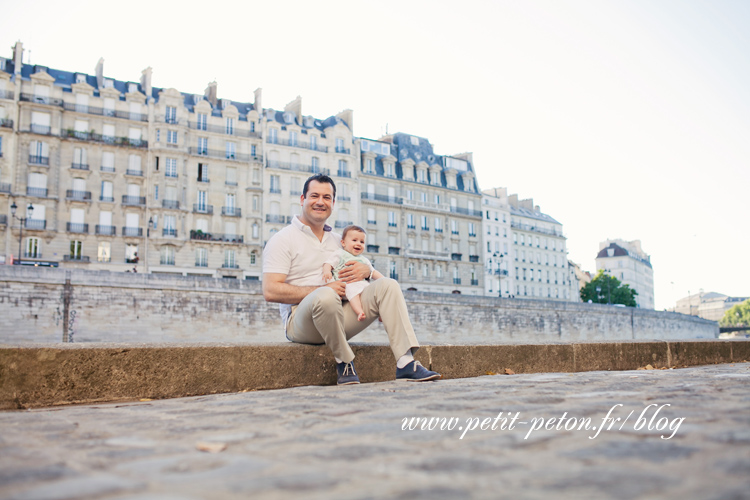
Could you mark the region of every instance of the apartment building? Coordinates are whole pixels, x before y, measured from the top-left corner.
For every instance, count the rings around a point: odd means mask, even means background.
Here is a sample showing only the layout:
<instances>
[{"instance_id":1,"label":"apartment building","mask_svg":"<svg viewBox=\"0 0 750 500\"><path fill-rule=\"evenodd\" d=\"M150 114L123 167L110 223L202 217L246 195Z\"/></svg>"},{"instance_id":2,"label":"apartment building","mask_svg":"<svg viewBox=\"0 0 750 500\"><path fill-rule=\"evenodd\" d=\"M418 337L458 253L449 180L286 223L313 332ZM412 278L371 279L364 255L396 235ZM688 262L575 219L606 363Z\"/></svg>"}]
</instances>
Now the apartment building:
<instances>
[{"instance_id":1,"label":"apartment building","mask_svg":"<svg viewBox=\"0 0 750 500\"><path fill-rule=\"evenodd\" d=\"M569 262L567 258L566 240L562 230L562 224L540 210L539 206L534 205L533 199L519 200L517 194L507 196L510 210L513 252L510 273L512 277L512 294L517 298L535 298L564 301L580 301L578 291L579 287L574 267Z\"/></svg>"},{"instance_id":2,"label":"apartment building","mask_svg":"<svg viewBox=\"0 0 750 500\"><path fill-rule=\"evenodd\" d=\"M361 223L367 230L367 255L384 275L399 280L403 288L427 292L452 293L479 295L484 293L484 273L480 250L483 244L481 228L482 223L481 196L478 190L471 153L449 156L436 154L428 139L402 133L383 136L378 140L361 138L357 141L361 158L359 181L361 204Z\"/></svg>"},{"instance_id":3,"label":"apartment building","mask_svg":"<svg viewBox=\"0 0 750 500\"><path fill-rule=\"evenodd\" d=\"M510 206L508 202L507 188L493 188L482 191L482 207L484 214L482 225L482 234L484 235L483 254L485 277L485 296L509 297L514 293L513 276L510 272L512 238L511 217Z\"/></svg>"},{"instance_id":4,"label":"apartment building","mask_svg":"<svg viewBox=\"0 0 750 500\"><path fill-rule=\"evenodd\" d=\"M624 284L628 285L637 292L636 301L638 307L654 309L654 291L653 270L650 260L650 256L643 251L640 240L626 241L620 239L608 240L599 244L599 251L596 257L596 269L604 271L620 280Z\"/></svg>"}]
</instances>

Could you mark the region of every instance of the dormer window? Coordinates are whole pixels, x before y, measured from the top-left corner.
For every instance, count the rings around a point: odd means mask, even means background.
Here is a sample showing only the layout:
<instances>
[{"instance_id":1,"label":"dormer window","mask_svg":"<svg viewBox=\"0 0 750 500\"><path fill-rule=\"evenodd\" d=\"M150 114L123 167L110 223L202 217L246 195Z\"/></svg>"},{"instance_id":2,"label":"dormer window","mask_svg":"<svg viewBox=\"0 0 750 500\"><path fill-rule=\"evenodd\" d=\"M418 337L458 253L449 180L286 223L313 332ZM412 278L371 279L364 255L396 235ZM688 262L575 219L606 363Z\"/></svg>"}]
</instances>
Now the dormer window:
<instances>
[{"instance_id":1,"label":"dormer window","mask_svg":"<svg viewBox=\"0 0 750 500\"><path fill-rule=\"evenodd\" d=\"M136 83L129 83L128 86L128 92L131 93L136 92L138 91L138 87Z\"/></svg>"},{"instance_id":2,"label":"dormer window","mask_svg":"<svg viewBox=\"0 0 750 500\"><path fill-rule=\"evenodd\" d=\"M114 80L110 79L104 79L103 84L104 88L114 88Z\"/></svg>"},{"instance_id":3,"label":"dormer window","mask_svg":"<svg viewBox=\"0 0 750 500\"><path fill-rule=\"evenodd\" d=\"M372 159L368 158L367 160L366 158L366 163L365 172L371 174L375 173L374 172L374 163Z\"/></svg>"},{"instance_id":4,"label":"dormer window","mask_svg":"<svg viewBox=\"0 0 750 500\"><path fill-rule=\"evenodd\" d=\"M221 99L220 101L221 105L221 109L225 109L229 106L231 105L231 101L228 99Z\"/></svg>"},{"instance_id":5,"label":"dormer window","mask_svg":"<svg viewBox=\"0 0 750 500\"><path fill-rule=\"evenodd\" d=\"M426 183L426 171L423 169L419 169L417 172L417 181L421 183Z\"/></svg>"},{"instance_id":6,"label":"dormer window","mask_svg":"<svg viewBox=\"0 0 750 500\"><path fill-rule=\"evenodd\" d=\"M394 177L395 179L395 171L394 164L392 163L386 163L385 169L387 178L388 177Z\"/></svg>"},{"instance_id":7,"label":"dormer window","mask_svg":"<svg viewBox=\"0 0 750 500\"><path fill-rule=\"evenodd\" d=\"M304 126L309 128L313 127L314 123L314 118L311 116L306 116L303 118L303 122Z\"/></svg>"},{"instance_id":8,"label":"dormer window","mask_svg":"<svg viewBox=\"0 0 750 500\"><path fill-rule=\"evenodd\" d=\"M270 121L274 120L275 118L275 111L272 109L267 109L266 112L266 119Z\"/></svg>"},{"instance_id":9,"label":"dormer window","mask_svg":"<svg viewBox=\"0 0 750 500\"><path fill-rule=\"evenodd\" d=\"M202 99L203 101L203 96L197 94L193 96L193 100L194 104L198 104Z\"/></svg>"},{"instance_id":10,"label":"dormer window","mask_svg":"<svg viewBox=\"0 0 750 500\"><path fill-rule=\"evenodd\" d=\"M85 83L86 81L86 75L82 74L76 74L76 83Z\"/></svg>"},{"instance_id":11,"label":"dormer window","mask_svg":"<svg viewBox=\"0 0 750 500\"><path fill-rule=\"evenodd\" d=\"M294 113L290 112L284 112L283 115L283 119L285 123L290 124L294 123L294 119L295 117Z\"/></svg>"},{"instance_id":12,"label":"dormer window","mask_svg":"<svg viewBox=\"0 0 750 500\"><path fill-rule=\"evenodd\" d=\"M419 138L415 136L411 136L410 139L411 141L411 145L415 146L419 146Z\"/></svg>"}]
</instances>

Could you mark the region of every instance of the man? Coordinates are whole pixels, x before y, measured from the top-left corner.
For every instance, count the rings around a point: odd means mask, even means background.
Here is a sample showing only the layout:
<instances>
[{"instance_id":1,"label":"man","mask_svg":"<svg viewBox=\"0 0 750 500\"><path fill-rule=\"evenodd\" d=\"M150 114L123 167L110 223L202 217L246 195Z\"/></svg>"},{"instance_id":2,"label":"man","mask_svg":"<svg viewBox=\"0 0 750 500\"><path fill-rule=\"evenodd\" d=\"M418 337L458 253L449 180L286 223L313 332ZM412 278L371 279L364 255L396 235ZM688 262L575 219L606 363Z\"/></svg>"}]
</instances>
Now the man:
<instances>
[{"instance_id":1,"label":"man","mask_svg":"<svg viewBox=\"0 0 750 500\"><path fill-rule=\"evenodd\" d=\"M339 280L326 284L323 279L323 265L332 253L341 248L340 235L333 233L326 223L334 206L336 189L333 180L324 174L315 174L305 182L300 200L302 208L301 215L295 216L291 224L274 235L267 243L263 253L263 291L266 301L279 303L287 338L291 341L306 344L327 344L336 358L339 385L360 383L353 364L354 354L347 341L363 330L377 318L381 318L397 363L396 378L417 381L437 380L441 375L425 368L412 357L419 345L407 313L405 301L398 283L388 278L378 279L360 294L366 319L360 322L348 302L344 302L346 284L369 278L372 272L366 264L353 262L339 273Z\"/></svg>"}]
</instances>

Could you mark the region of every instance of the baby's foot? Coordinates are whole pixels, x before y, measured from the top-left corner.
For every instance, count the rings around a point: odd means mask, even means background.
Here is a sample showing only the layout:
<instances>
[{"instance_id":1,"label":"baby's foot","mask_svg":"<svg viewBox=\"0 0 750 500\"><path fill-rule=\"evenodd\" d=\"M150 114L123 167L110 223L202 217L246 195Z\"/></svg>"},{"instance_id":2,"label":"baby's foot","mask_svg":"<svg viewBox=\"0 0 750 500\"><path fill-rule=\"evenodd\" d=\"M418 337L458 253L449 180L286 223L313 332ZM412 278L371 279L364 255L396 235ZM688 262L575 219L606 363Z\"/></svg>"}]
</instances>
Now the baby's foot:
<instances>
[{"instance_id":1,"label":"baby's foot","mask_svg":"<svg viewBox=\"0 0 750 500\"><path fill-rule=\"evenodd\" d=\"M358 321L362 321L366 319L366 316L364 312L360 313L359 313L358 317Z\"/></svg>"}]
</instances>

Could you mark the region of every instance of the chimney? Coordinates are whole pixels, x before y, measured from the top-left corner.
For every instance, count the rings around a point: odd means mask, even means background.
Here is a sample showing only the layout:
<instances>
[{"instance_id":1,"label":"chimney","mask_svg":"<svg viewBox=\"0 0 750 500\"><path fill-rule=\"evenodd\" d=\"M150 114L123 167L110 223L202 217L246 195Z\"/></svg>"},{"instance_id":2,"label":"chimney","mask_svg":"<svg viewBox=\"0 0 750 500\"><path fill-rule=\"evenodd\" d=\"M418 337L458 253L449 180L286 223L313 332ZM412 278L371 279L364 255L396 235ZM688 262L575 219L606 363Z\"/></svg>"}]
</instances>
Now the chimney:
<instances>
[{"instance_id":1,"label":"chimney","mask_svg":"<svg viewBox=\"0 0 750 500\"><path fill-rule=\"evenodd\" d=\"M213 107L217 107L217 82L216 81L209 83L207 88L205 89L204 94L206 98L211 104Z\"/></svg>"},{"instance_id":2,"label":"chimney","mask_svg":"<svg viewBox=\"0 0 750 500\"><path fill-rule=\"evenodd\" d=\"M353 111L351 109L347 109L335 115L346 123L353 134L354 129L353 122Z\"/></svg>"},{"instance_id":3,"label":"chimney","mask_svg":"<svg viewBox=\"0 0 750 500\"><path fill-rule=\"evenodd\" d=\"M97 81L97 87L100 89L104 88L103 87L103 69L104 59L100 58L97 63L95 70L95 73Z\"/></svg>"},{"instance_id":4,"label":"chimney","mask_svg":"<svg viewBox=\"0 0 750 500\"><path fill-rule=\"evenodd\" d=\"M513 194L508 196L508 201L509 205L510 205L517 208L518 206L518 194Z\"/></svg>"},{"instance_id":5,"label":"chimney","mask_svg":"<svg viewBox=\"0 0 750 500\"><path fill-rule=\"evenodd\" d=\"M297 120L301 122L302 115L301 106L301 96L297 96L294 100L287 104L284 109L285 112L291 112L295 114Z\"/></svg>"},{"instance_id":6,"label":"chimney","mask_svg":"<svg viewBox=\"0 0 750 500\"><path fill-rule=\"evenodd\" d=\"M152 86L151 82L152 78L152 67L148 67L143 70L140 82L141 84L141 88L147 97L147 98L151 98L152 90Z\"/></svg>"},{"instance_id":7,"label":"chimney","mask_svg":"<svg viewBox=\"0 0 750 500\"><path fill-rule=\"evenodd\" d=\"M262 113L262 90L263 89L259 88L255 90L254 95L254 110L260 114Z\"/></svg>"},{"instance_id":8,"label":"chimney","mask_svg":"<svg viewBox=\"0 0 750 500\"><path fill-rule=\"evenodd\" d=\"M17 41L14 46L14 54L13 58L15 74L20 76L23 64L22 60L23 52L23 45L21 41ZM20 82L18 84L20 87Z\"/></svg>"}]
</instances>

